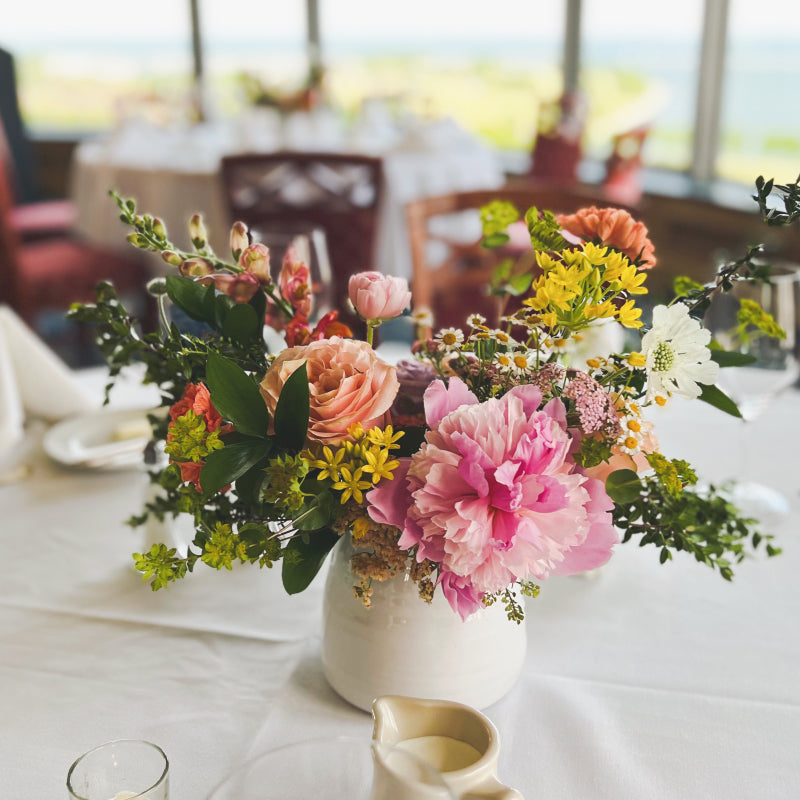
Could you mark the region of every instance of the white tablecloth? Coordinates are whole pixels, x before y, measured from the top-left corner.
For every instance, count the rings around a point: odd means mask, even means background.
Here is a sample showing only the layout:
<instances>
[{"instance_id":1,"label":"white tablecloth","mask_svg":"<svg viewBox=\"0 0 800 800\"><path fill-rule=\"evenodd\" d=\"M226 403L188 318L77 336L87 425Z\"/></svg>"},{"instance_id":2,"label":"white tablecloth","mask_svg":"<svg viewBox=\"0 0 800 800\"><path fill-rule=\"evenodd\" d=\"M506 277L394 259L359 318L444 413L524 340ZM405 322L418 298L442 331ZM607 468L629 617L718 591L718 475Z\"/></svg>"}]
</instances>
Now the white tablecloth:
<instances>
[{"instance_id":1,"label":"white tablecloth","mask_svg":"<svg viewBox=\"0 0 800 800\"><path fill-rule=\"evenodd\" d=\"M160 744L170 756L173 800L199 800L244 759L278 745L314 737L348 735L370 738L371 720L338 698L325 683L318 660L321 580L297 598L283 596L278 571L199 572L183 583L153 594L132 571L130 553L141 545L141 536L122 521L139 508L146 479L140 472L77 472L50 463L35 447L40 425L28 430L34 471L27 481L0 487L0 538L3 568L0 588L0 797L24 800L65 796L66 769L74 758L92 746L113 738L144 738ZM755 559L739 567L732 585L685 557L660 567L656 550L625 544L597 577L551 580L528 609L529 652L521 680L508 696L487 710L501 734L501 777L531 798L741 798L745 800L792 800L800 795L800 623L800 595L796 588L800 551L798 392L779 396L764 418L755 422L751 469L788 495L793 513L775 529L785 553L776 559ZM675 404L659 412L657 424L664 451L690 459L711 481L736 473L740 424L704 406ZM129 386L115 400L136 406L147 397ZM89 372L87 379L102 384L102 375Z\"/></svg>"},{"instance_id":2,"label":"white tablecloth","mask_svg":"<svg viewBox=\"0 0 800 800\"><path fill-rule=\"evenodd\" d=\"M500 157L449 120L409 123L404 133L387 131L372 137L364 128L342 131L330 117L322 121L299 114L260 138L254 125L245 131L210 125L178 134L141 126L103 140L84 142L76 151L73 162L71 194L77 209L77 231L87 239L108 246L124 246L126 230L121 225L115 205L107 195L110 188L137 199L139 210L162 217L175 244L190 250L186 223L194 213L202 213L217 253L227 256L229 225L218 164L222 155L257 150L294 149L362 153L384 157L385 189L380 206L374 264L353 265L354 269L378 269L386 273L411 278L411 258L404 213L405 204L413 200L459 190L489 189L501 186L504 178Z\"/></svg>"}]
</instances>

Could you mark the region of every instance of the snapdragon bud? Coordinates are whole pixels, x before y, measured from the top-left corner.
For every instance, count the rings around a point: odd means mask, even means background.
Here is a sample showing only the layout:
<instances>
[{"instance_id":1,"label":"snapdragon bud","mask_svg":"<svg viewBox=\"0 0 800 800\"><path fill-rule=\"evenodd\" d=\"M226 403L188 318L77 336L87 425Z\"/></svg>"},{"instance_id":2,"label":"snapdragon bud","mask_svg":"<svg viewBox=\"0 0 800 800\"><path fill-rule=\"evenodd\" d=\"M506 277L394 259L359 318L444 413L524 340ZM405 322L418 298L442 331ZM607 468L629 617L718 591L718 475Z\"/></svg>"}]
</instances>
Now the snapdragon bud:
<instances>
[{"instance_id":1,"label":"snapdragon bud","mask_svg":"<svg viewBox=\"0 0 800 800\"><path fill-rule=\"evenodd\" d=\"M153 230L156 235L161 239L166 239L166 228L164 223L161 219L157 217L153 219Z\"/></svg>"},{"instance_id":2,"label":"snapdragon bud","mask_svg":"<svg viewBox=\"0 0 800 800\"><path fill-rule=\"evenodd\" d=\"M178 253L169 250L161 251L161 257L164 261L172 266L179 267L183 264L183 259Z\"/></svg>"},{"instance_id":3,"label":"snapdragon bud","mask_svg":"<svg viewBox=\"0 0 800 800\"><path fill-rule=\"evenodd\" d=\"M238 264L240 258L245 249L249 246L249 239L247 226L242 221L236 221L231 228L230 240L230 244L233 260Z\"/></svg>"},{"instance_id":4,"label":"snapdragon bud","mask_svg":"<svg viewBox=\"0 0 800 800\"><path fill-rule=\"evenodd\" d=\"M205 247L208 239L207 231L200 215L195 213L191 218L189 224L189 231L193 246L197 249L201 249Z\"/></svg>"},{"instance_id":5,"label":"snapdragon bud","mask_svg":"<svg viewBox=\"0 0 800 800\"><path fill-rule=\"evenodd\" d=\"M271 284L270 267L270 252L268 247L260 243L249 245L242 253L239 260L239 266L243 267L246 272L255 276L263 286Z\"/></svg>"},{"instance_id":6,"label":"snapdragon bud","mask_svg":"<svg viewBox=\"0 0 800 800\"><path fill-rule=\"evenodd\" d=\"M137 233L129 233L126 238L129 243L138 248L143 249L149 249L149 245L146 239L141 235Z\"/></svg>"},{"instance_id":7,"label":"snapdragon bud","mask_svg":"<svg viewBox=\"0 0 800 800\"><path fill-rule=\"evenodd\" d=\"M184 261L180 266L180 274L186 277L201 277L212 273L213 269L207 261L201 258L191 258Z\"/></svg>"}]
</instances>

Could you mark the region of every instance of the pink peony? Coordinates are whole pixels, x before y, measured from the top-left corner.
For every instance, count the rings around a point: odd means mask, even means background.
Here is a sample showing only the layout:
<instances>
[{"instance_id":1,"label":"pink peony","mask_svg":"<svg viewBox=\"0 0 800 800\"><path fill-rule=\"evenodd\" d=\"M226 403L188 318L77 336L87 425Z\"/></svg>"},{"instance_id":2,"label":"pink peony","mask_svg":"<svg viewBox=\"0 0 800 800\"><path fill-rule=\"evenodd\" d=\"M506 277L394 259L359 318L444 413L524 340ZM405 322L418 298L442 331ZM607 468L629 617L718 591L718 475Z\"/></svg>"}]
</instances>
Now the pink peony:
<instances>
[{"instance_id":1,"label":"pink peony","mask_svg":"<svg viewBox=\"0 0 800 800\"><path fill-rule=\"evenodd\" d=\"M350 277L348 287L349 298L360 317L367 321L374 322L387 320L400 316L409 305L411 296L406 279L388 276L374 271L368 271L355 274Z\"/></svg>"},{"instance_id":2,"label":"pink peony","mask_svg":"<svg viewBox=\"0 0 800 800\"><path fill-rule=\"evenodd\" d=\"M370 516L377 522L401 528L400 546L405 549L416 547L418 561L427 558L440 564L440 583L451 605L464 617L476 608L481 594L499 592L517 579L544 579L550 574L568 574L597 567L608 560L617 537L608 512L613 506L600 482L582 475L568 458L572 440L566 428L566 412L561 400L551 400L542 410L540 389L529 385L515 387L501 398L479 402L459 379L451 378L447 387L438 380L426 391L425 404L429 432L420 450L398 467L394 481L384 482L368 494Z\"/></svg>"},{"instance_id":3,"label":"pink peony","mask_svg":"<svg viewBox=\"0 0 800 800\"><path fill-rule=\"evenodd\" d=\"M383 424L385 416L393 402L399 386L394 367L381 360L365 342L335 336L285 350L277 357L261 382L261 394L273 414L282 388L290 375L305 362L308 374L310 395L310 415L308 439L334 445L348 438L347 428L358 421L367 429Z\"/></svg>"}]
</instances>

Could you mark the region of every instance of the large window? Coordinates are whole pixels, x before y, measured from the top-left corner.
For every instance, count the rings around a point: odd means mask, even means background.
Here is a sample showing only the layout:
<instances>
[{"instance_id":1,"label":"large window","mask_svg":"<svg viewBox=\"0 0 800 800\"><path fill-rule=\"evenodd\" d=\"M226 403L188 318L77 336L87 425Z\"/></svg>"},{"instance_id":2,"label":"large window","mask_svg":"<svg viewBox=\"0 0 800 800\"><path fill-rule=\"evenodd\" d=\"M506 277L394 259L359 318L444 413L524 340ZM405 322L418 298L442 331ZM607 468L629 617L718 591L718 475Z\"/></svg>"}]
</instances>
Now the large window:
<instances>
[{"instance_id":1,"label":"large window","mask_svg":"<svg viewBox=\"0 0 800 800\"><path fill-rule=\"evenodd\" d=\"M612 5L605 0L584 0L582 19L582 86L589 100L589 116L586 134L586 148L589 155L601 159L606 158L611 150L613 136L645 125L649 130L643 152L645 165L682 170L690 168L702 25L702 3L697 0L672 0L655 14L652 4L634 0L616 0Z\"/></svg>"},{"instance_id":2,"label":"large window","mask_svg":"<svg viewBox=\"0 0 800 800\"><path fill-rule=\"evenodd\" d=\"M800 5L796 0L771 0L768 4L749 0L731 0L720 139L716 172L721 177L749 184L758 173L773 176L780 182L794 181L800 171Z\"/></svg>"},{"instance_id":3,"label":"large window","mask_svg":"<svg viewBox=\"0 0 800 800\"><path fill-rule=\"evenodd\" d=\"M442 3L429 0L408 0L388 6L369 0L320 0L323 55L328 67L328 85L336 102L353 114L366 97L384 97L389 102L422 116L452 116L464 127L501 149L530 150L536 129L537 114L541 103L556 98L561 90L560 64L563 42L564 0L536 4L526 0L494 0L490 3Z\"/></svg>"},{"instance_id":4,"label":"large window","mask_svg":"<svg viewBox=\"0 0 800 800\"><path fill-rule=\"evenodd\" d=\"M0 44L15 57L23 116L30 128L38 133L57 132L82 132L111 127L122 118L136 114L147 115L160 122L185 113L191 74L190 21L188 1L139 0L126 5L108 0L23 0L4 10L0 36Z\"/></svg>"}]
</instances>

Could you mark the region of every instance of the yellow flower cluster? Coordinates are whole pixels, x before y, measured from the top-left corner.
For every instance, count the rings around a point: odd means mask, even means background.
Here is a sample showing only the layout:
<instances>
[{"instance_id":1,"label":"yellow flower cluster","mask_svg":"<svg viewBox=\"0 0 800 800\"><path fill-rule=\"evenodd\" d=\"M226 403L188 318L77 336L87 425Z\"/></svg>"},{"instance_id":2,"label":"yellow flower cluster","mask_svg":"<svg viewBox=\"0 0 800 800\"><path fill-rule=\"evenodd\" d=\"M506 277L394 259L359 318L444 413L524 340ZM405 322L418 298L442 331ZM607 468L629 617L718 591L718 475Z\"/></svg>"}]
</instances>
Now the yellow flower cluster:
<instances>
[{"instance_id":1,"label":"yellow flower cluster","mask_svg":"<svg viewBox=\"0 0 800 800\"><path fill-rule=\"evenodd\" d=\"M351 438L336 447L323 446L317 455L310 454L310 465L318 470L317 480L330 480L333 488L341 492L341 504L345 503L352 498L359 504L363 503L363 493L381 480L393 480L393 472L399 464L397 460L392 458L392 450L399 448L397 441L403 436L403 432L394 432L391 425L366 431L360 423L356 423L347 430Z\"/></svg>"},{"instance_id":2,"label":"yellow flower cluster","mask_svg":"<svg viewBox=\"0 0 800 800\"><path fill-rule=\"evenodd\" d=\"M545 251L536 251L537 262L542 271L541 276L534 281L531 287L532 296L522 302L535 313L535 321L547 327L552 335L568 336L585 328L596 319L612 318L629 328L641 328L641 309L637 309L632 296L644 294L648 291L643 285L646 277L626 256L612 249L587 242L583 248L565 250L555 256Z\"/></svg>"}]
</instances>

